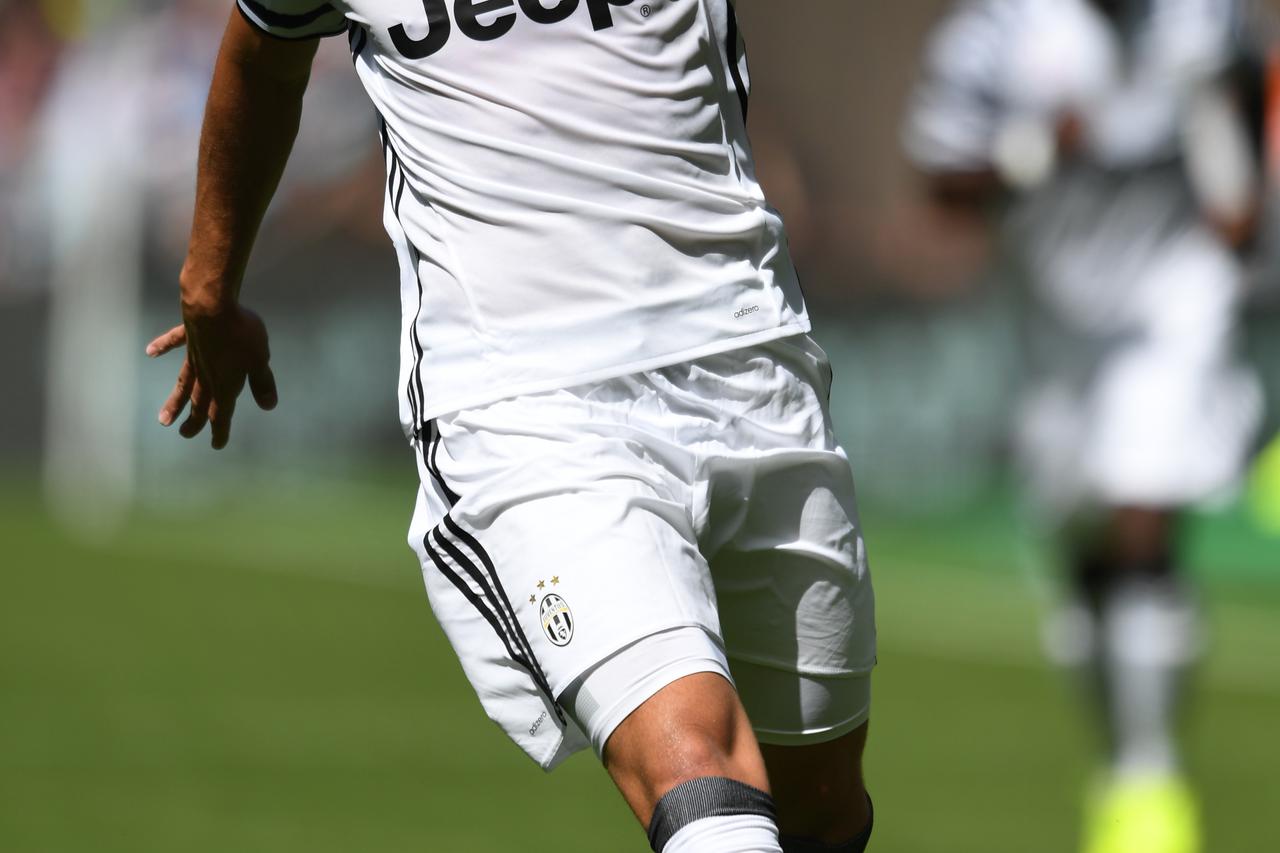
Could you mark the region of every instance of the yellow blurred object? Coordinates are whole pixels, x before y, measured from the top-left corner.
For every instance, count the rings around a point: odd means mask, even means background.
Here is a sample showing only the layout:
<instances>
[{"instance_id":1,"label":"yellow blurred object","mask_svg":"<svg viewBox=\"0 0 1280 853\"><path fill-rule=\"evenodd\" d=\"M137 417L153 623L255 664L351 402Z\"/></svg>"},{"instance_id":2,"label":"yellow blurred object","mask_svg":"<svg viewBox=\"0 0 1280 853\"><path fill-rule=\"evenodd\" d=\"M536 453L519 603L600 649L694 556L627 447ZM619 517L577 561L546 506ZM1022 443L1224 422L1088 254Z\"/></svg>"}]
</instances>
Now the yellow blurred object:
<instances>
[{"instance_id":1,"label":"yellow blurred object","mask_svg":"<svg viewBox=\"0 0 1280 853\"><path fill-rule=\"evenodd\" d=\"M72 41L88 37L119 20L133 15L155 13L159 8L136 0L95 0L91 3L86 0L36 0L46 21L55 34L63 40Z\"/></svg>"},{"instance_id":2,"label":"yellow blurred object","mask_svg":"<svg viewBox=\"0 0 1280 853\"><path fill-rule=\"evenodd\" d=\"M1199 808L1189 786L1178 776L1125 780L1109 779L1092 792L1086 811L1083 853L1201 853L1202 845Z\"/></svg>"},{"instance_id":3,"label":"yellow blurred object","mask_svg":"<svg viewBox=\"0 0 1280 853\"><path fill-rule=\"evenodd\" d=\"M1280 436L1276 436L1259 455L1252 469L1249 480L1247 499L1250 514L1259 528L1269 534L1280 536Z\"/></svg>"},{"instance_id":4,"label":"yellow blurred object","mask_svg":"<svg viewBox=\"0 0 1280 853\"><path fill-rule=\"evenodd\" d=\"M41 0L41 6L43 13L51 28L60 38L68 40L75 39L84 33L85 16L83 0Z\"/></svg>"}]
</instances>

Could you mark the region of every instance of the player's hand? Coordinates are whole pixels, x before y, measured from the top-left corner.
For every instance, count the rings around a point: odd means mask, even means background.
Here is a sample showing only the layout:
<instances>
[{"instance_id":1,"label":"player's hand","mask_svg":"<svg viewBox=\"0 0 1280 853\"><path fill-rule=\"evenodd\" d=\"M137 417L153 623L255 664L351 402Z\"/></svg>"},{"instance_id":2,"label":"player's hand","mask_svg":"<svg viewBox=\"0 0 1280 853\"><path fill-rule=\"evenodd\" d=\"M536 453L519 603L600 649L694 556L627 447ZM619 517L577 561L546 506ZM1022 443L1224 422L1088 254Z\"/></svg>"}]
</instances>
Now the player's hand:
<instances>
[{"instance_id":1,"label":"player's hand","mask_svg":"<svg viewBox=\"0 0 1280 853\"><path fill-rule=\"evenodd\" d=\"M173 391L159 411L159 422L165 426L171 426L189 403L190 411L178 431L184 438L192 438L199 434L207 423L211 425L213 449L222 449L228 442L236 402L247 381L254 399L263 410L272 410L278 402L275 380L269 365L268 337L264 324L255 313L239 306L233 306L212 314L184 313L184 322L153 340L146 348L147 356L158 357L185 345L187 352Z\"/></svg>"}]
</instances>

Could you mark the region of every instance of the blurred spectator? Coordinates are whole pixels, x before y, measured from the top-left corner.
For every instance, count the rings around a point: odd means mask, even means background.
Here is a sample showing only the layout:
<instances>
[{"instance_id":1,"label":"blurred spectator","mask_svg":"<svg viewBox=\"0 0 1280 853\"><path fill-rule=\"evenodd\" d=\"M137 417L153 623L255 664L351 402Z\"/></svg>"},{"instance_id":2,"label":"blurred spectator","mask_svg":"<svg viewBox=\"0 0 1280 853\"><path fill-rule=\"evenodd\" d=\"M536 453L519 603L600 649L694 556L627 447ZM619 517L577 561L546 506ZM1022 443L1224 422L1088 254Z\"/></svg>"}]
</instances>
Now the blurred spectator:
<instances>
[{"instance_id":1,"label":"blurred spectator","mask_svg":"<svg viewBox=\"0 0 1280 853\"><path fill-rule=\"evenodd\" d=\"M0 5L0 171L9 174L20 161L26 150L32 118L39 106L55 67L61 44L37 3L32 0L8 0Z\"/></svg>"},{"instance_id":2,"label":"blurred spectator","mask_svg":"<svg viewBox=\"0 0 1280 853\"><path fill-rule=\"evenodd\" d=\"M149 278L164 289L166 300L176 299L176 277L190 227L198 137L218 36L233 8L222 0L178 0L155 9L127 10L68 49L33 133L35 141L22 171L25 182L17 233L35 268L47 257L51 295L45 433L45 474L53 505L65 520L85 530L109 530L133 499L136 478L137 362L145 336L139 326L144 284ZM267 261L301 242L317 243L317 230L343 225L332 218L350 207L344 199L376 198L379 183L365 180L358 189L348 182L377 157L375 125L370 111L358 107L358 87L342 44L334 44L316 63L298 148L274 210L288 212L290 198L307 197L311 227L291 240L286 229L272 242ZM86 429L84 412L93 412L93 429Z\"/></svg>"},{"instance_id":3,"label":"blurred spectator","mask_svg":"<svg viewBox=\"0 0 1280 853\"><path fill-rule=\"evenodd\" d=\"M28 155L35 118L51 81L62 45L37 0L4 0L0 5L0 292L4 291L12 274L13 237L19 230L18 216L22 206L16 202L23 164Z\"/></svg>"},{"instance_id":4,"label":"blurred spectator","mask_svg":"<svg viewBox=\"0 0 1280 853\"><path fill-rule=\"evenodd\" d=\"M1006 274L1026 281L1024 316L1030 379L1018 433L1033 492L1058 538L1070 578L1072 604L1056 625L1054 651L1086 669L1101 702L1110 754L1105 777L1093 796L1084 842L1086 853L1191 853L1201 848L1196 804L1184 780L1174 732L1179 680L1198 652L1195 609L1179 567L1178 524L1183 510L1232 488L1242 470L1260 406L1255 378L1237 362L1234 337L1245 280L1237 253L1251 244L1263 192L1257 94L1262 73L1244 4L1223 0L974 0L958 4L931 41L905 133L908 152L925 176L936 222L972 230L990 217L1000 223L999 255Z\"/></svg>"}]
</instances>

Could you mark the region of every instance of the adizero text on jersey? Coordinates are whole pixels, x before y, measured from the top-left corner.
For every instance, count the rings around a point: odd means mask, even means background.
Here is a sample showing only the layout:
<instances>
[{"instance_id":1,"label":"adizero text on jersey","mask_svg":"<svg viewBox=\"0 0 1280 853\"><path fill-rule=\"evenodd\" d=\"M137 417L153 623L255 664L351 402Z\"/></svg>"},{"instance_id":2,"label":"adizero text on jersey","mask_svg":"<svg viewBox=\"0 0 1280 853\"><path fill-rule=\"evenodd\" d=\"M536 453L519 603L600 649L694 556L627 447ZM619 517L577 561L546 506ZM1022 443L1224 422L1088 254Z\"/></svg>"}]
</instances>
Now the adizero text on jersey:
<instances>
[{"instance_id":1,"label":"adizero text on jersey","mask_svg":"<svg viewBox=\"0 0 1280 853\"><path fill-rule=\"evenodd\" d=\"M334 0L238 0L249 22L279 37L299 38L330 34L346 25L358 73L381 116L388 169L385 222L402 269L402 422L410 433L434 416L504 398L646 370L807 330L808 322L780 220L767 205L754 174L745 126L749 75L730 0Z\"/></svg>"}]
</instances>

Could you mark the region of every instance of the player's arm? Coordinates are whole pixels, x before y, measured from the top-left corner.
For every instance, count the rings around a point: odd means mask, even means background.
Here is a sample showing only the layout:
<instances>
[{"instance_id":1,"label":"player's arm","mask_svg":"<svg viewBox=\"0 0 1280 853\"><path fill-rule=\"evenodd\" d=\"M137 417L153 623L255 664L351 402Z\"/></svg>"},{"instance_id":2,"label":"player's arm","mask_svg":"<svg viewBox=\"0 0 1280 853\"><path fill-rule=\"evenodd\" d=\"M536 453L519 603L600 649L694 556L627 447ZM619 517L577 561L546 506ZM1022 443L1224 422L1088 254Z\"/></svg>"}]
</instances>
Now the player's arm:
<instances>
[{"instance_id":1,"label":"player's arm","mask_svg":"<svg viewBox=\"0 0 1280 853\"><path fill-rule=\"evenodd\" d=\"M1204 214L1211 226L1227 244L1237 249L1247 249L1257 234L1263 200L1265 145L1265 66L1242 61L1237 67L1202 86L1191 98L1183 128L1183 146L1188 179Z\"/></svg>"},{"instance_id":2,"label":"player's arm","mask_svg":"<svg viewBox=\"0 0 1280 853\"><path fill-rule=\"evenodd\" d=\"M929 256L927 266L954 284L970 281L970 275L954 276L950 273L961 268L972 274L985 261L993 240L992 220L1010 192L995 158L995 142L1005 118L999 90L1001 32L994 28L993 19L978 3L956 7L932 32L924 53L920 74L909 99L901 130L904 152L916 175L919 192L911 224L914 233L910 241Z\"/></svg>"},{"instance_id":3,"label":"player's arm","mask_svg":"<svg viewBox=\"0 0 1280 853\"><path fill-rule=\"evenodd\" d=\"M1007 195L1011 187L1006 172L1011 160L1041 153L1032 143L1041 142L1027 127L1021 134L1012 134L1000 92L1002 46L1006 39L996 19L982 3L958 6L933 30L925 49L921 72L909 101L902 133L905 153L921 179L924 199L942 220L974 227L984 227L990 213ZM1030 169L1043 165L1033 162Z\"/></svg>"},{"instance_id":4,"label":"player's arm","mask_svg":"<svg viewBox=\"0 0 1280 853\"><path fill-rule=\"evenodd\" d=\"M187 353L175 387L158 414L161 424L171 425L190 402L190 412L179 433L192 438L211 422L213 448L226 446L236 401L247 380L256 402L264 409L274 408L277 398L265 328L259 317L239 305L240 286L259 227L282 174L298 130L303 98L318 42L312 39L288 40L272 37L233 11L223 38L208 98L199 148L196 200L188 253L180 275L182 323L152 342L146 352L156 357L185 344Z\"/></svg>"}]
</instances>

